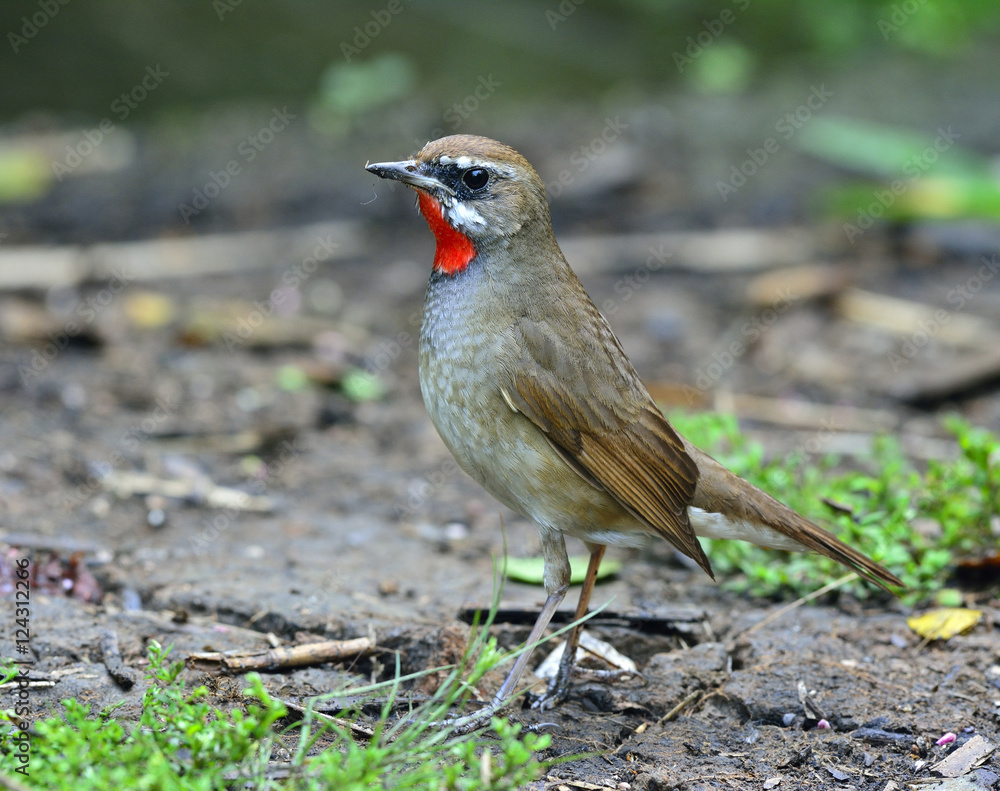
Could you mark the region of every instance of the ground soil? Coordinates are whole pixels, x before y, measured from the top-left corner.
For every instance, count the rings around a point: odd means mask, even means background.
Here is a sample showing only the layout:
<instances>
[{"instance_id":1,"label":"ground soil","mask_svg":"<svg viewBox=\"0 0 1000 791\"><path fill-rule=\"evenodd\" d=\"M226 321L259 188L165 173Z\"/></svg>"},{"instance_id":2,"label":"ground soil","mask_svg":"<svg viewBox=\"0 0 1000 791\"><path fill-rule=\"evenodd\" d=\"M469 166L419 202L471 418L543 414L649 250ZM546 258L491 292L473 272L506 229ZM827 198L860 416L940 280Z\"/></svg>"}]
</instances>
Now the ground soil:
<instances>
[{"instance_id":1,"label":"ground soil","mask_svg":"<svg viewBox=\"0 0 1000 791\"><path fill-rule=\"evenodd\" d=\"M8 563L19 557L66 562L75 553L101 589L99 604L38 587L32 594L31 651L37 678L54 683L31 690L34 716L58 711L58 700L75 697L100 707L125 700L115 716L134 717L147 681L125 690L111 678L102 660L101 634L113 630L127 664L141 670L149 640L171 645L177 658L197 651L262 648L269 632L285 643L373 635L381 651L369 659L264 675L269 691L291 701L391 674L398 655L404 674L456 659L469 632L461 613L490 603L494 561L506 549L512 557L533 556L539 545L533 525L504 509L455 468L422 409L416 375L415 321L432 252L431 239L403 192L379 184L369 219L352 203L363 245L311 272L301 291L329 297L302 310L327 327L322 333L294 330L287 339L229 339L197 329L239 300L226 329L234 331L302 259L279 259L265 268L133 282L39 372L22 374L45 342L18 324L0 350L0 505ZM598 587L595 600L619 615L660 619L660 628L647 632L606 617L590 629L638 662L643 678L610 682L582 680L554 712L517 711L524 723L555 723L549 757L588 751L590 756L555 766L537 788L875 789L934 777L930 765L977 734L1000 741L1000 607L996 584L967 594L986 614L975 630L945 642L924 643L906 627L907 608L886 597L859 602L836 593L747 632L782 603L741 597L682 563L666 545L609 553L625 563L619 575ZM826 297L798 300L712 381L705 400L727 392L880 411L921 462L929 449L956 452L938 422L944 405L914 405L895 398L887 384L930 371L955 355L933 342L894 373L886 360L901 338L844 318ZM746 297L757 272L717 273L670 267L643 273L639 287L627 292L624 277L639 273L641 259L582 267L585 280L647 382L690 386L762 310ZM856 247L818 243L823 259L856 286L944 307L949 287L974 275L978 261L920 247L918 256L878 230ZM613 185L556 210L557 234L580 238L610 196L626 207L648 207L655 199L640 185ZM101 280L60 289L21 288L2 294L3 309L60 318L60 299L98 297L107 283ZM774 455L804 447L824 427L747 420L743 424ZM118 496L107 488L112 471L188 482L190 497ZM989 385L946 401L980 425L1000 428L1000 396ZM215 484L271 497L272 510L259 513L212 508L204 495ZM385 395L361 403L344 395L344 371L350 365L377 370ZM544 598L541 588L508 581L502 608L533 612ZM140 292L166 298L174 315L162 327L142 328ZM968 310L986 321L999 314L996 280ZM495 627L502 644L514 647L528 632L523 621ZM996 788L996 759L970 781ZM232 684L213 686L218 706L230 705ZM830 448L848 448L865 431L846 431ZM310 383L278 376L294 368L311 374ZM13 632L4 625L2 654L13 654ZM370 189L358 158L355 192ZM641 230L604 218L607 232ZM685 699L690 703L669 722L660 719ZM488 677L481 692L488 697L497 681ZM949 731L957 742L935 745Z\"/></svg>"}]
</instances>

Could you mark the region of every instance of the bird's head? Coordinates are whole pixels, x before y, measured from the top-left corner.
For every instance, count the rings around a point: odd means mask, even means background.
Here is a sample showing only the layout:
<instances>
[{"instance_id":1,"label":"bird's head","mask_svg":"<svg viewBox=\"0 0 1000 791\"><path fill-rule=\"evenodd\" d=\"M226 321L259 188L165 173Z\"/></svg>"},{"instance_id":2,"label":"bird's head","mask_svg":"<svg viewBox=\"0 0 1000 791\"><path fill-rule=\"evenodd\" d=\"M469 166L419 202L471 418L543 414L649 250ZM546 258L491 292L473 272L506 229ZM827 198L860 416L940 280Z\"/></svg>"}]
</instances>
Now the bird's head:
<instances>
[{"instance_id":1,"label":"bird's head","mask_svg":"<svg viewBox=\"0 0 1000 791\"><path fill-rule=\"evenodd\" d=\"M417 191L419 207L436 238L435 269L450 276L463 271L479 252L494 245L507 243L516 236L536 232L552 234L544 184L529 163L515 149L488 138L470 135L453 135L427 143L413 158L403 161L368 164L365 169L379 177L400 181Z\"/></svg>"}]
</instances>

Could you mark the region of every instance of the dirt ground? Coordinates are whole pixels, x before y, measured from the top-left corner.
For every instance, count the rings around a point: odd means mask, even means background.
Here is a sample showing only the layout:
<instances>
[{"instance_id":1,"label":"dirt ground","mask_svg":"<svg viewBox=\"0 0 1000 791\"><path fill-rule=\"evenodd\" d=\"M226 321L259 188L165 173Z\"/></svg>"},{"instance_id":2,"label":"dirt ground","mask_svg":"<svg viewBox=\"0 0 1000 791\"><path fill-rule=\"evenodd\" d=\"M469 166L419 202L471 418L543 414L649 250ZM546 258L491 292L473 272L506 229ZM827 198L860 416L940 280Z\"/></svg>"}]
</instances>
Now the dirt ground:
<instances>
[{"instance_id":1,"label":"dirt ground","mask_svg":"<svg viewBox=\"0 0 1000 791\"><path fill-rule=\"evenodd\" d=\"M80 223L53 233L67 245L42 251L47 261L72 251L70 271L90 274L74 284L45 283L45 262L2 253L0 307L0 516L7 563L26 556L58 578L32 592L33 717L56 710L70 696L101 706L125 700L120 716L135 715L146 681L124 691L102 662L101 634L115 632L126 664L142 670L149 640L174 645L174 653L266 647L269 632L285 643L373 636L381 650L371 659L265 675L269 691L291 701L391 673L396 651L406 673L454 660L468 632L461 613L490 602L493 561L506 547L512 557L532 556L539 546L533 525L502 508L455 468L422 409L416 375L416 329L433 243L404 190L378 185L374 202L363 161L393 155L379 143L342 151L337 179L352 186L324 203L331 211L286 228L278 209L247 239L261 213L248 210L208 247L190 247L174 229L155 228L149 246L91 245L78 195L65 198ZM888 789L889 783L940 782L931 765L978 735L1000 741L1000 602L996 583L966 595L986 616L973 632L926 645L906 627L907 608L886 598L860 603L835 593L747 632L782 603L739 597L684 564L663 544L612 553L624 569L595 593L615 616L596 619L590 630L638 662L644 678L611 683L583 681L554 713L519 712L524 722L554 722L552 756L591 750L593 756L555 767L537 788L730 789ZM651 183L678 166L676 154L658 159L663 174L625 167L631 177L564 198L554 209L557 235L646 381L661 394L694 392L693 406L735 409L744 427L774 455L796 451L859 454L878 430L892 432L917 461L956 452L939 418L956 407L978 425L1000 430L1000 395L981 340L918 336L915 324L890 332L843 295L876 292L953 311L949 290L977 276L980 251L957 251L932 227L894 235L874 229L858 245L846 245L839 228L783 223L737 236L679 211L658 226ZM983 285L956 318L1000 334L1000 286ZM509 581L501 601L504 611L534 611L545 596L540 588ZM1000 788L996 757L977 770L943 788ZM374 371L385 392L375 399L349 399L369 385L350 370ZM503 644L515 646L529 627L519 619L496 627ZM254 494L260 511L237 508L225 499L230 488ZM11 617L5 619L0 655L14 654ZM742 353L728 352L750 325L760 329ZM15 235L21 243L35 242L28 212ZM293 302L267 316L275 288ZM622 221L601 214L610 199L622 209ZM672 253L665 264L649 262L661 243ZM684 700L689 703L669 722L660 719ZM952 744L935 745L947 731L958 735ZM803 415L792 405L821 405ZM891 352L905 360L893 371Z\"/></svg>"}]
</instances>

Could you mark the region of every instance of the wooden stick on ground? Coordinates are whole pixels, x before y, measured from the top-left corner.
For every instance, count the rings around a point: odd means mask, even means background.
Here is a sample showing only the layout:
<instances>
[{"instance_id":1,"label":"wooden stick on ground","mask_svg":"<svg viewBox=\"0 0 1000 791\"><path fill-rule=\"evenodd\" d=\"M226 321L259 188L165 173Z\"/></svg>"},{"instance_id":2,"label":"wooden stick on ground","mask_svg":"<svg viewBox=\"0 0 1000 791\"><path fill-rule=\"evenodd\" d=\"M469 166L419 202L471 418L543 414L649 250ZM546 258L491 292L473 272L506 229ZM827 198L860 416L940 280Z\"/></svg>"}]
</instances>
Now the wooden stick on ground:
<instances>
[{"instance_id":1,"label":"wooden stick on ground","mask_svg":"<svg viewBox=\"0 0 1000 791\"><path fill-rule=\"evenodd\" d=\"M375 737L375 731L371 728L344 718L335 717L319 712L314 709L311 715L321 721L324 721L341 728L349 730L355 737L359 737L369 741ZM289 711L297 714L303 718L306 714L306 707L285 700L280 701Z\"/></svg>"},{"instance_id":2,"label":"wooden stick on ground","mask_svg":"<svg viewBox=\"0 0 1000 791\"><path fill-rule=\"evenodd\" d=\"M696 690L690 693L673 708L659 719L657 723L661 725L674 719L686 708L702 695L702 690Z\"/></svg>"},{"instance_id":3,"label":"wooden stick on ground","mask_svg":"<svg viewBox=\"0 0 1000 791\"><path fill-rule=\"evenodd\" d=\"M137 682L139 676L138 672L124 663L120 653L118 638L116 632L110 629L104 629L100 635L100 645L104 664L109 673L117 684L127 691Z\"/></svg>"},{"instance_id":4,"label":"wooden stick on ground","mask_svg":"<svg viewBox=\"0 0 1000 791\"><path fill-rule=\"evenodd\" d=\"M370 655L375 649L375 642L367 637L341 641L333 640L267 650L195 653L188 656L186 662L189 667L208 672L228 672L241 673L253 671L274 671L286 668L298 667Z\"/></svg>"}]
</instances>

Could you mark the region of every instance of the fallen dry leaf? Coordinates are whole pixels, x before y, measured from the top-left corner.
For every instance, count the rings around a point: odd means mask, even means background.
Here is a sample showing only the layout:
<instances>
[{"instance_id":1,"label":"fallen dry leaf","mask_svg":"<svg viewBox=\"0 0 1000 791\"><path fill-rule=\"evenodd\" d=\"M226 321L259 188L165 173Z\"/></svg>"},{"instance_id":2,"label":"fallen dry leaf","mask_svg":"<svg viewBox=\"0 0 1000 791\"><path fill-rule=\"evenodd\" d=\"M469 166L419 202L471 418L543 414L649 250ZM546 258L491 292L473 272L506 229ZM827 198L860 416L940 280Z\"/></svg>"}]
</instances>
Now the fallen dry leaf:
<instances>
[{"instance_id":1,"label":"fallen dry leaf","mask_svg":"<svg viewBox=\"0 0 1000 791\"><path fill-rule=\"evenodd\" d=\"M964 608L938 608L917 616L913 616L907 619L908 626L918 635L927 640L949 639L954 636L966 632L979 623L983 615L981 611Z\"/></svg>"}]
</instances>

